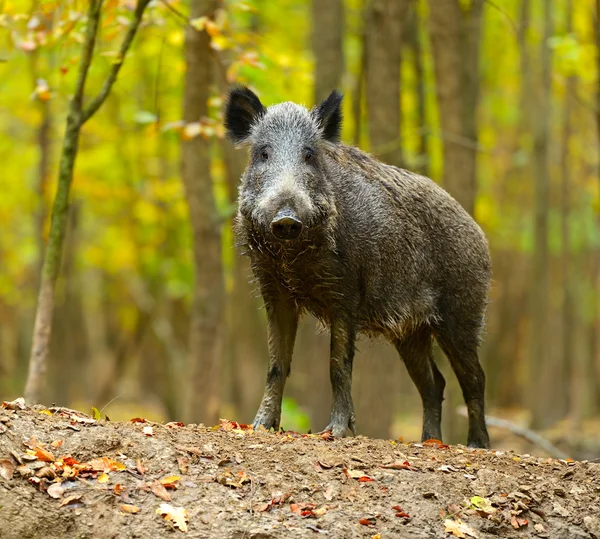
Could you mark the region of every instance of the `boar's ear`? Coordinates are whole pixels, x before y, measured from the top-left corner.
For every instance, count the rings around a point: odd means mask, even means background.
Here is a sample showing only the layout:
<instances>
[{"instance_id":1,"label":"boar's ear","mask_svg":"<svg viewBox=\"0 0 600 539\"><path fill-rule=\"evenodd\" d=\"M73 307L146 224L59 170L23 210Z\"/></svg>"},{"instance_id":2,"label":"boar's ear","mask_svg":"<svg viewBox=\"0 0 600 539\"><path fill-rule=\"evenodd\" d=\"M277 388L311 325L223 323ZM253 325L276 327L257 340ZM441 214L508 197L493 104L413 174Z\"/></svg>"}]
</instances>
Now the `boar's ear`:
<instances>
[{"instance_id":1,"label":"boar's ear","mask_svg":"<svg viewBox=\"0 0 600 539\"><path fill-rule=\"evenodd\" d=\"M233 142L238 144L246 141L250 134L253 124L266 113L266 109L262 104L257 96L249 89L243 86L235 86L230 93L227 102L225 112L224 124L227 130L228 138Z\"/></svg>"},{"instance_id":2,"label":"boar's ear","mask_svg":"<svg viewBox=\"0 0 600 539\"><path fill-rule=\"evenodd\" d=\"M341 130L342 116L341 104L343 97L341 93L335 89L324 101L313 109L312 113L319 123L322 129L324 139L333 142L339 142Z\"/></svg>"}]
</instances>

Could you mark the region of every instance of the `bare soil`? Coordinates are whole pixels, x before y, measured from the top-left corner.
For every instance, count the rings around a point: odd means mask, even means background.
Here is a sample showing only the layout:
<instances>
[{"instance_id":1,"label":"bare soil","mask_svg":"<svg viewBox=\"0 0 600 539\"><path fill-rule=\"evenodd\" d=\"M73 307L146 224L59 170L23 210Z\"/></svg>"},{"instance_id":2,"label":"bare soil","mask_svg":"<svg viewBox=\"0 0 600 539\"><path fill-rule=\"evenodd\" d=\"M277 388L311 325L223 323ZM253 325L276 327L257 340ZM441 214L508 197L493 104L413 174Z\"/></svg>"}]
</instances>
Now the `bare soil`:
<instances>
[{"instance_id":1,"label":"bare soil","mask_svg":"<svg viewBox=\"0 0 600 539\"><path fill-rule=\"evenodd\" d=\"M291 433L252 432L245 425L224 421L217 427L143 422L109 422L66 409L22 408L15 403L0 411L0 535L1 539L52 538L127 538L150 539L165 537L256 539L290 537L445 538L449 537L508 538L548 537L554 539L600 538L600 464L564 461L435 443L405 443L361 437L331 440L326 436Z\"/></svg>"}]
</instances>

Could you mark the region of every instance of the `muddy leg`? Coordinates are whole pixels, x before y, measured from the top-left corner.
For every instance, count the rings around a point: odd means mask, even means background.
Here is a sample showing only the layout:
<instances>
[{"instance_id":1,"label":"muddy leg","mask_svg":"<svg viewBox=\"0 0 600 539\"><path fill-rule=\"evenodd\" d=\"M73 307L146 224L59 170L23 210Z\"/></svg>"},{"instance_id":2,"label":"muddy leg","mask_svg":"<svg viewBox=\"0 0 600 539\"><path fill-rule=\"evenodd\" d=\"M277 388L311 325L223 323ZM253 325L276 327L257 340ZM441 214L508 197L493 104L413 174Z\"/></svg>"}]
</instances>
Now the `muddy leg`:
<instances>
[{"instance_id":1,"label":"muddy leg","mask_svg":"<svg viewBox=\"0 0 600 539\"><path fill-rule=\"evenodd\" d=\"M279 428L281 412L281 405L286 379L290 372L291 362L298 321L298 315L295 309L289 303L280 301L266 303L269 347L269 367L264 395L252 425L256 429L260 424L268 429L272 427L277 430Z\"/></svg>"},{"instance_id":2,"label":"muddy leg","mask_svg":"<svg viewBox=\"0 0 600 539\"><path fill-rule=\"evenodd\" d=\"M424 327L401 339L397 340L394 344L405 364L409 374L417 388L421 397L423 408L423 417L422 440L435 439L441 440L441 418L443 395L445 384L445 380L434 362L432 352L432 336L430 327Z\"/></svg>"},{"instance_id":3,"label":"muddy leg","mask_svg":"<svg viewBox=\"0 0 600 539\"><path fill-rule=\"evenodd\" d=\"M332 324L331 333L330 376L333 392L333 402L330 420L324 431L330 430L335 437L343 437L349 428L355 435L355 416L351 392L353 360L355 348L355 332L352 324L341 321L336 321Z\"/></svg>"}]
</instances>

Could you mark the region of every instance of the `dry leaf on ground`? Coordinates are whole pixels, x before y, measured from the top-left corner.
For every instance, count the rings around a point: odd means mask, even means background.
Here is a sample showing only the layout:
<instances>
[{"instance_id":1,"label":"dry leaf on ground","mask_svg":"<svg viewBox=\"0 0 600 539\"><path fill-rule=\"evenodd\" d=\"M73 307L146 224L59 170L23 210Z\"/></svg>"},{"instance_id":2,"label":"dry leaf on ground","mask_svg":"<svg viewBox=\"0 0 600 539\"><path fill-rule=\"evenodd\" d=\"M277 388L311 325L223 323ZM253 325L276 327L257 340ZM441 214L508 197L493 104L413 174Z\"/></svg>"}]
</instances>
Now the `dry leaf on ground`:
<instances>
[{"instance_id":1,"label":"dry leaf on ground","mask_svg":"<svg viewBox=\"0 0 600 539\"><path fill-rule=\"evenodd\" d=\"M348 478L355 479L360 482L368 482L375 481L374 479L364 474L362 471L349 469L347 468L343 468L343 472Z\"/></svg>"},{"instance_id":2,"label":"dry leaf on ground","mask_svg":"<svg viewBox=\"0 0 600 539\"><path fill-rule=\"evenodd\" d=\"M166 503L162 503L156 512L166 520L171 522L175 528L187 533L188 529L187 525L189 521L188 515L186 509L182 507L177 507Z\"/></svg>"},{"instance_id":3,"label":"dry leaf on ground","mask_svg":"<svg viewBox=\"0 0 600 539\"><path fill-rule=\"evenodd\" d=\"M16 468L12 461L5 459L0 459L0 477L1 477L8 481L12 479L14 472Z\"/></svg>"},{"instance_id":4,"label":"dry leaf on ground","mask_svg":"<svg viewBox=\"0 0 600 539\"><path fill-rule=\"evenodd\" d=\"M465 539L469 537L476 538L477 536L476 532L470 527L459 519L454 520L450 519L446 519L444 522L445 528L445 533L451 533L455 537Z\"/></svg>"}]
</instances>

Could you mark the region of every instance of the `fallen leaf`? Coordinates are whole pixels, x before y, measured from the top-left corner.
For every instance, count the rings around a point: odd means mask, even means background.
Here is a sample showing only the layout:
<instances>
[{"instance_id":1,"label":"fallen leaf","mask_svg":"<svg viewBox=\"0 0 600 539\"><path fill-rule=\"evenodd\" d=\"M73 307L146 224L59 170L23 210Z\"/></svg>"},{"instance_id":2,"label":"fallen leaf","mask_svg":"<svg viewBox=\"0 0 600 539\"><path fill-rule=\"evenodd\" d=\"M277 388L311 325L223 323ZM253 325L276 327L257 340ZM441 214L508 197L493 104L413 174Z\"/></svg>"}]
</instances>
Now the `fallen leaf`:
<instances>
[{"instance_id":1,"label":"fallen leaf","mask_svg":"<svg viewBox=\"0 0 600 539\"><path fill-rule=\"evenodd\" d=\"M133 423L146 423L147 421L146 419L138 417L137 417L130 419L130 422Z\"/></svg>"},{"instance_id":2,"label":"fallen leaf","mask_svg":"<svg viewBox=\"0 0 600 539\"><path fill-rule=\"evenodd\" d=\"M169 422L164 425L169 428L179 427L183 427L186 425L182 422L174 421L173 422Z\"/></svg>"},{"instance_id":3,"label":"fallen leaf","mask_svg":"<svg viewBox=\"0 0 600 539\"><path fill-rule=\"evenodd\" d=\"M148 470L148 468L144 467L144 466L140 458L137 458L136 461L136 469L140 475L144 475Z\"/></svg>"},{"instance_id":4,"label":"fallen leaf","mask_svg":"<svg viewBox=\"0 0 600 539\"><path fill-rule=\"evenodd\" d=\"M109 475L107 473L103 473L98 476L97 481L98 483L103 484L108 483L109 479Z\"/></svg>"},{"instance_id":5,"label":"fallen leaf","mask_svg":"<svg viewBox=\"0 0 600 539\"><path fill-rule=\"evenodd\" d=\"M35 475L38 477L43 478L51 479L52 480L56 478L56 472L54 468L50 466L44 466L37 471Z\"/></svg>"},{"instance_id":6,"label":"fallen leaf","mask_svg":"<svg viewBox=\"0 0 600 539\"><path fill-rule=\"evenodd\" d=\"M399 470L406 470L417 471L416 469L412 467L408 461L403 461L405 462L396 462L389 464L380 466L382 467L380 468Z\"/></svg>"},{"instance_id":7,"label":"fallen leaf","mask_svg":"<svg viewBox=\"0 0 600 539\"><path fill-rule=\"evenodd\" d=\"M371 539L381 539L381 534L379 533L375 535L373 535L372 534Z\"/></svg>"},{"instance_id":8,"label":"fallen leaf","mask_svg":"<svg viewBox=\"0 0 600 539\"><path fill-rule=\"evenodd\" d=\"M274 505L281 505L291 497L291 493L281 493L279 494L273 495L271 502Z\"/></svg>"},{"instance_id":9,"label":"fallen leaf","mask_svg":"<svg viewBox=\"0 0 600 539\"><path fill-rule=\"evenodd\" d=\"M517 516L512 516L511 519L511 524L514 529L519 529L528 525L528 520L523 518L515 517Z\"/></svg>"},{"instance_id":10,"label":"fallen leaf","mask_svg":"<svg viewBox=\"0 0 600 539\"><path fill-rule=\"evenodd\" d=\"M442 465L436 470L441 471L447 473L459 471L457 469L450 465Z\"/></svg>"},{"instance_id":11,"label":"fallen leaf","mask_svg":"<svg viewBox=\"0 0 600 539\"><path fill-rule=\"evenodd\" d=\"M68 498L64 498L60 505L60 507L76 503L81 500L82 496L81 494L76 494L66 497Z\"/></svg>"},{"instance_id":12,"label":"fallen leaf","mask_svg":"<svg viewBox=\"0 0 600 539\"><path fill-rule=\"evenodd\" d=\"M91 410L92 414L91 414L94 419L97 420L103 419L101 413L97 408L92 406Z\"/></svg>"},{"instance_id":13,"label":"fallen leaf","mask_svg":"<svg viewBox=\"0 0 600 539\"><path fill-rule=\"evenodd\" d=\"M62 484L58 483L53 483L48 487L47 492L52 498L59 499L63 497L64 491L65 490Z\"/></svg>"},{"instance_id":14,"label":"fallen leaf","mask_svg":"<svg viewBox=\"0 0 600 539\"><path fill-rule=\"evenodd\" d=\"M223 485L232 487L236 488L240 488L246 483L251 481L250 477L243 471L238 472L235 477L231 473L227 468L223 473L217 475L216 479L218 483Z\"/></svg>"},{"instance_id":15,"label":"fallen leaf","mask_svg":"<svg viewBox=\"0 0 600 539\"><path fill-rule=\"evenodd\" d=\"M333 486L334 485L329 485L326 489L324 493L324 496L327 501L331 501L333 498L335 490Z\"/></svg>"},{"instance_id":16,"label":"fallen leaf","mask_svg":"<svg viewBox=\"0 0 600 539\"><path fill-rule=\"evenodd\" d=\"M153 427L151 426L146 426L144 427L143 428L143 434L147 436L153 436L154 432L153 431Z\"/></svg>"},{"instance_id":17,"label":"fallen leaf","mask_svg":"<svg viewBox=\"0 0 600 539\"><path fill-rule=\"evenodd\" d=\"M77 460L70 456L66 456L61 459L63 463L69 466L73 466L79 464L81 464Z\"/></svg>"},{"instance_id":18,"label":"fallen leaf","mask_svg":"<svg viewBox=\"0 0 600 539\"><path fill-rule=\"evenodd\" d=\"M359 520L359 524L366 526L372 526L376 524L376 518L374 517L369 517L367 518L363 518Z\"/></svg>"},{"instance_id":19,"label":"fallen leaf","mask_svg":"<svg viewBox=\"0 0 600 539\"><path fill-rule=\"evenodd\" d=\"M364 474L362 471L349 469L347 468L343 468L343 473L349 478L358 480L360 482L368 482L375 481L374 479Z\"/></svg>"},{"instance_id":20,"label":"fallen leaf","mask_svg":"<svg viewBox=\"0 0 600 539\"><path fill-rule=\"evenodd\" d=\"M396 505L392 507L396 512L395 516L407 519L411 518L410 517L403 509L400 505Z\"/></svg>"},{"instance_id":21,"label":"fallen leaf","mask_svg":"<svg viewBox=\"0 0 600 539\"><path fill-rule=\"evenodd\" d=\"M165 488L170 489L176 489L177 487L176 483L182 478L179 476L168 476L161 479L160 478L160 482Z\"/></svg>"},{"instance_id":22,"label":"fallen leaf","mask_svg":"<svg viewBox=\"0 0 600 539\"><path fill-rule=\"evenodd\" d=\"M65 440L56 440L49 445L54 448L58 448L63 445L64 441Z\"/></svg>"},{"instance_id":23,"label":"fallen leaf","mask_svg":"<svg viewBox=\"0 0 600 539\"><path fill-rule=\"evenodd\" d=\"M152 493L159 498L165 501L171 501L171 496L166 489L164 485L163 485L157 480L152 483L151 488Z\"/></svg>"},{"instance_id":24,"label":"fallen leaf","mask_svg":"<svg viewBox=\"0 0 600 539\"><path fill-rule=\"evenodd\" d=\"M53 414L50 410L46 409L42 410L40 410L39 413L50 416L54 415Z\"/></svg>"},{"instance_id":25,"label":"fallen leaf","mask_svg":"<svg viewBox=\"0 0 600 539\"><path fill-rule=\"evenodd\" d=\"M125 489L122 484L118 483L113 487L113 493L116 495L121 495L124 491Z\"/></svg>"},{"instance_id":26,"label":"fallen leaf","mask_svg":"<svg viewBox=\"0 0 600 539\"><path fill-rule=\"evenodd\" d=\"M462 509L461 506L460 506L456 504L449 504L447 507L448 513L453 516L458 514L460 513Z\"/></svg>"},{"instance_id":27,"label":"fallen leaf","mask_svg":"<svg viewBox=\"0 0 600 539\"><path fill-rule=\"evenodd\" d=\"M102 457L90 460L88 464L91 470L100 472L121 471L125 471L126 467L125 465L107 457Z\"/></svg>"},{"instance_id":28,"label":"fallen leaf","mask_svg":"<svg viewBox=\"0 0 600 539\"><path fill-rule=\"evenodd\" d=\"M253 431L252 425L245 424L241 424L236 422L225 419L219 419L219 424L218 428L221 430L230 431L230 430ZM198 133L193 132L191 138L192 138L201 132L203 130L199 124L199 129ZM191 126L192 124L186 124ZM194 130L192 129L190 132Z\"/></svg>"},{"instance_id":29,"label":"fallen leaf","mask_svg":"<svg viewBox=\"0 0 600 539\"><path fill-rule=\"evenodd\" d=\"M423 445L426 446L433 447L439 449L448 449L449 445L443 443L441 440L437 439L429 439L425 441L424 440Z\"/></svg>"},{"instance_id":30,"label":"fallen leaf","mask_svg":"<svg viewBox=\"0 0 600 539\"><path fill-rule=\"evenodd\" d=\"M316 517L320 517L326 514L327 510L328 510L327 506L323 506L321 507L312 511L312 512Z\"/></svg>"},{"instance_id":31,"label":"fallen leaf","mask_svg":"<svg viewBox=\"0 0 600 539\"><path fill-rule=\"evenodd\" d=\"M257 512L265 512L271 509L272 505L272 501L271 501L261 504L254 509Z\"/></svg>"},{"instance_id":32,"label":"fallen leaf","mask_svg":"<svg viewBox=\"0 0 600 539\"><path fill-rule=\"evenodd\" d=\"M478 496L475 496L470 499L471 508L474 508L482 516L486 517L497 512L497 508L493 507L489 499Z\"/></svg>"},{"instance_id":33,"label":"fallen leaf","mask_svg":"<svg viewBox=\"0 0 600 539\"><path fill-rule=\"evenodd\" d=\"M186 509L182 507L175 507L165 503L162 503L158 509L155 511L166 520L172 522L173 526L186 534L188 530L187 524L189 521L188 515Z\"/></svg>"},{"instance_id":34,"label":"fallen leaf","mask_svg":"<svg viewBox=\"0 0 600 539\"><path fill-rule=\"evenodd\" d=\"M135 514L140 512L141 510L140 508L134 505L130 504L121 504L120 508L123 512L131 514Z\"/></svg>"},{"instance_id":35,"label":"fallen leaf","mask_svg":"<svg viewBox=\"0 0 600 539\"><path fill-rule=\"evenodd\" d=\"M1 477L8 481L12 479L14 472L16 468L13 462L7 459L0 459L0 477Z\"/></svg>"},{"instance_id":36,"label":"fallen leaf","mask_svg":"<svg viewBox=\"0 0 600 539\"><path fill-rule=\"evenodd\" d=\"M450 533L456 537L466 539L464 538L471 537L476 538L477 536L476 532L465 523L464 523L459 519L454 520L450 519L446 519L444 522L445 526L445 533Z\"/></svg>"},{"instance_id":37,"label":"fallen leaf","mask_svg":"<svg viewBox=\"0 0 600 539\"><path fill-rule=\"evenodd\" d=\"M24 398L23 397L19 397L13 401L3 401L2 404L2 408L4 408L10 410L22 410L26 407Z\"/></svg>"},{"instance_id":38,"label":"fallen leaf","mask_svg":"<svg viewBox=\"0 0 600 539\"><path fill-rule=\"evenodd\" d=\"M179 469L182 474L187 474L189 468L190 460L187 458L182 456L178 456L177 458L177 462Z\"/></svg>"},{"instance_id":39,"label":"fallen leaf","mask_svg":"<svg viewBox=\"0 0 600 539\"><path fill-rule=\"evenodd\" d=\"M300 514L301 512L301 511L298 504L295 503L291 503L290 505L290 509L292 513Z\"/></svg>"},{"instance_id":40,"label":"fallen leaf","mask_svg":"<svg viewBox=\"0 0 600 539\"><path fill-rule=\"evenodd\" d=\"M56 461L54 456L51 452L46 450L40 446L37 446L35 450L35 455L38 460L45 462L52 462Z\"/></svg>"}]
</instances>

